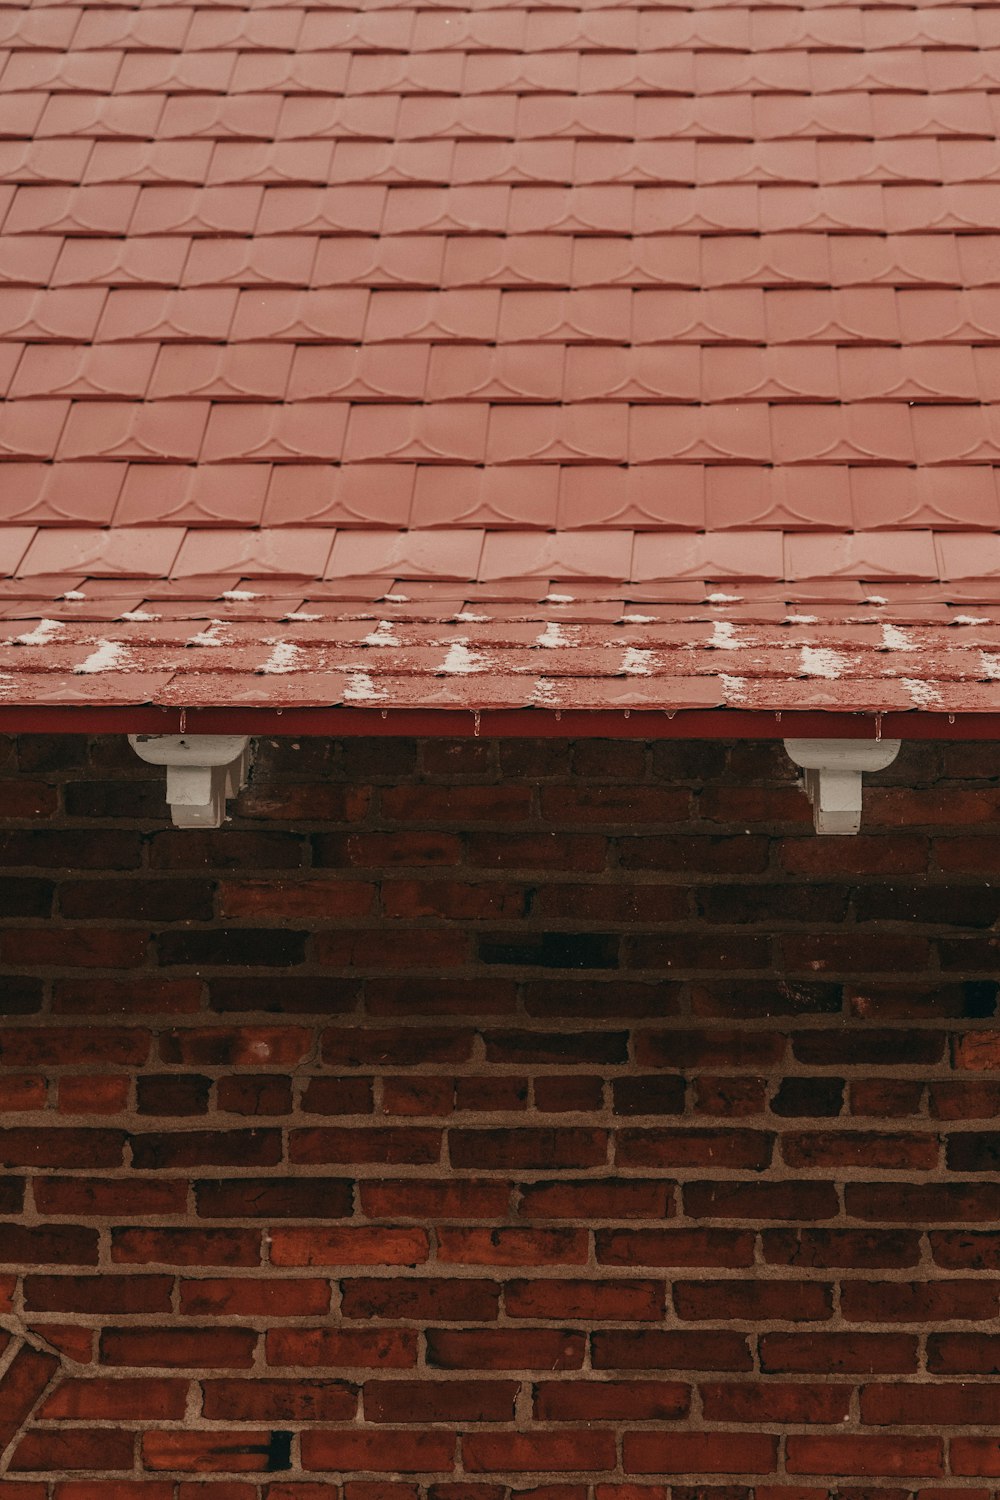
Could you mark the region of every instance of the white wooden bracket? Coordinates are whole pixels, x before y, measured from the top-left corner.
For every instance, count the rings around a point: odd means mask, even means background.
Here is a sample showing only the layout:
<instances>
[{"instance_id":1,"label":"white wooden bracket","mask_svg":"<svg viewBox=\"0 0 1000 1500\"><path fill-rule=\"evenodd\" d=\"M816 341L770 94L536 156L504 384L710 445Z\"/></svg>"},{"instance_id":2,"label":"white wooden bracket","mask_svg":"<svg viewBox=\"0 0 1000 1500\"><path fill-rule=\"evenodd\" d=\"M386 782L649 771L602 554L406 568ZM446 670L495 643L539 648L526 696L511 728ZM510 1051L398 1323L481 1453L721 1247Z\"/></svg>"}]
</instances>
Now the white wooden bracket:
<instances>
[{"instance_id":1,"label":"white wooden bracket","mask_svg":"<svg viewBox=\"0 0 1000 1500\"><path fill-rule=\"evenodd\" d=\"M246 782L249 766L249 737L241 735L149 735L137 734L128 736L132 748L146 762L167 767L166 795L174 823L180 827L219 827L225 816L227 799L234 797Z\"/></svg>"},{"instance_id":2,"label":"white wooden bracket","mask_svg":"<svg viewBox=\"0 0 1000 1500\"><path fill-rule=\"evenodd\" d=\"M862 805L862 773L883 770L895 760L900 747L900 740L867 741L832 739L784 739L784 746L791 760L804 769L804 787L813 808L816 833L842 835L859 833Z\"/></svg>"}]
</instances>

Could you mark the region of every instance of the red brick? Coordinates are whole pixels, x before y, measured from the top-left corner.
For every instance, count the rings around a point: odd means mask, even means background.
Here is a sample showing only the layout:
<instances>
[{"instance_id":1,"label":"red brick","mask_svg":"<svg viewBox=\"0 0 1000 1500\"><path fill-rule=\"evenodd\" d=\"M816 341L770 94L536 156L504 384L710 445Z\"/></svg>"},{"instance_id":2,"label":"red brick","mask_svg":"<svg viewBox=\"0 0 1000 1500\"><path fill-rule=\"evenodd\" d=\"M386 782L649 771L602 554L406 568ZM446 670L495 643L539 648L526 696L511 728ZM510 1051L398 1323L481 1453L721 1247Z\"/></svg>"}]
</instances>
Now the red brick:
<instances>
[{"instance_id":1,"label":"red brick","mask_svg":"<svg viewBox=\"0 0 1000 1500\"><path fill-rule=\"evenodd\" d=\"M583 1075L537 1077L534 1081L534 1101L536 1109L545 1113L584 1112L600 1110L603 1104L604 1084L602 1077Z\"/></svg>"},{"instance_id":2,"label":"red brick","mask_svg":"<svg viewBox=\"0 0 1000 1500\"><path fill-rule=\"evenodd\" d=\"M142 1460L145 1468L151 1471L178 1470L192 1472L266 1472L273 1467L271 1460L271 1434L265 1431L239 1430L228 1432L215 1430L210 1432L182 1431L146 1431L141 1438Z\"/></svg>"},{"instance_id":3,"label":"red brick","mask_svg":"<svg viewBox=\"0 0 1000 1500\"><path fill-rule=\"evenodd\" d=\"M180 1281L180 1311L188 1316L222 1316L279 1318L323 1314L328 1311L330 1303L330 1287L328 1281L309 1278L279 1278L270 1273L264 1278L201 1278Z\"/></svg>"},{"instance_id":4,"label":"red brick","mask_svg":"<svg viewBox=\"0 0 1000 1500\"><path fill-rule=\"evenodd\" d=\"M314 1033L308 1028L285 1026L246 1026L242 1027L196 1027L172 1030L160 1037L159 1048L161 1060L168 1064L185 1064L197 1066L294 1066L303 1061L314 1045Z\"/></svg>"},{"instance_id":5,"label":"red brick","mask_svg":"<svg viewBox=\"0 0 1000 1500\"><path fill-rule=\"evenodd\" d=\"M774 1469L777 1458L778 1438L765 1434L727 1433L683 1433L631 1432L625 1434L623 1465L626 1473L657 1474L717 1473L721 1474L768 1473Z\"/></svg>"},{"instance_id":6,"label":"red brick","mask_svg":"<svg viewBox=\"0 0 1000 1500\"><path fill-rule=\"evenodd\" d=\"M483 919L517 919L526 915L527 891L522 887L497 882L483 883L420 880L383 882L381 888L382 910L388 919L430 917L461 921Z\"/></svg>"},{"instance_id":7,"label":"red brick","mask_svg":"<svg viewBox=\"0 0 1000 1500\"><path fill-rule=\"evenodd\" d=\"M675 1183L654 1180L602 1178L527 1183L521 1190L521 1216L545 1219L582 1219L591 1222L595 1219L659 1219L670 1216L674 1211Z\"/></svg>"},{"instance_id":8,"label":"red brick","mask_svg":"<svg viewBox=\"0 0 1000 1500\"><path fill-rule=\"evenodd\" d=\"M511 1193L511 1184L498 1180L468 1178L427 1181L419 1179L382 1179L362 1182L358 1185L363 1212L374 1217L399 1217L423 1220L448 1219L475 1219L507 1217Z\"/></svg>"},{"instance_id":9,"label":"red brick","mask_svg":"<svg viewBox=\"0 0 1000 1500\"><path fill-rule=\"evenodd\" d=\"M630 834L637 825L645 826L676 823L688 818L691 807L691 793L686 789L657 786L638 786L634 784L620 787L605 784L588 786L577 783L566 786L542 786L541 791L541 814L544 820L564 826L589 825L624 826Z\"/></svg>"},{"instance_id":10,"label":"red brick","mask_svg":"<svg viewBox=\"0 0 1000 1500\"><path fill-rule=\"evenodd\" d=\"M279 1266L345 1265L368 1264L411 1266L425 1262L429 1255L429 1243L426 1231L418 1228L373 1228L352 1226L341 1228L273 1228L270 1237L270 1261Z\"/></svg>"},{"instance_id":11,"label":"red brick","mask_svg":"<svg viewBox=\"0 0 1000 1500\"><path fill-rule=\"evenodd\" d=\"M236 1075L218 1080L217 1097L219 1110L248 1115L271 1115L288 1113L292 1107L292 1080L287 1076L273 1074L245 1076Z\"/></svg>"},{"instance_id":12,"label":"red brick","mask_svg":"<svg viewBox=\"0 0 1000 1500\"><path fill-rule=\"evenodd\" d=\"M469 989L467 980L413 976L404 978L384 977L369 979L366 984L366 1007L369 1014L381 1016L413 1016L422 1018L433 1015L467 1016L469 1008ZM477 975L475 988L477 1017L511 1014L517 1010L517 988L512 982Z\"/></svg>"},{"instance_id":13,"label":"red brick","mask_svg":"<svg viewBox=\"0 0 1000 1500\"><path fill-rule=\"evenodd\" d=\"M375 1381L366 1382L364 1388L364 1416L368 1422L438 1423L443 1422L512 1422L514 1415L514 1403L520 1385L514 1381Z\"/></svg>"},{"instance_id":14,"label":"red brick","mask_svg":"<svg viewBox=\"0 0 1000 1500\"><path fill-rule=\"evenodd\" d=\"M591 1166L603 1165L607 1158L608 1136L605 1130L563 1127L553 1128L492 1130L452 1130L449 1134L449 1148L452 1165L461 1168L477 1168L545 1170L562 1167L579 1170Z\"/></svg>"},{"instance_id":15,"label":"red brick","mask_svg":"<svg viewBox=\"0 0 1000 1500\"><path fill-rule=\"evenodd\" d=\"M959 1281L897 1282L843 1281L841 1292L841 1306L844 1319L849 1322L925 1322L935 1325L941 1321L994 1319L997 1315L1000 1282L970 1280Z\"/></svg>"},{"instance_id":16,"label":"red brick","mask_svg":"<svg viewBox=\"0 0 1000 1500\"><path fill-rule=\"evenodd\" d=\"M417 1336L415 1332L391 1329L365 1330L344 1330L322 1327L315 1328L272 1329L266 1335L266 1355L268 1364L275 1367L299 1366L313 1368L409 1368L417 1363Z\"/></svg>"},{"instance_id":17,"label":"red brick","mask_svg":"<svg viewBox=\"0 0 1000 1500\"><path fill-rule=\"evenodd\" d=\"M467 839L467 861L470 866L503 870L560 871L570 869L581 872L598 872L606 868L608 840L596 835L566 834L554 831L537 833L501 833L491 832L472 832Z\"/></svg>"},{"instance_id":18,"label":"red brick","mask_svg":"<svg viewBox=\"0 0 1000 1500\"><path fill-rule=\"evenodd\" d=\"M540 1370L577 1369L582 1367L586 1336L578 1332L545 1329L475 1330L430 1329L427 1334L427 1359L432 1367L448 1369L479 1369Z\"/></svg>"},{"instance_id":19,"label":"red brick","mask_svg":"<svg viewBox=\"0 0 1000 1500\"><path fill-rule=\"evenodd\" d=\"M938 1164L940 1148L937 1137L929 1134L828 1131L813 1131L787 1134L782 1137L781 1148L783 1159L791 1167L810 1170L826 1167L863 1167L903 1171L914 1170L933 1170Z\"/></svg>"},{"instance_id":20,"label":"red brick","mask_svg":"<svg viewBox=\"0 0 1000 1500\"><path fill-rule=\"evenodd\" d=\"M958 1476L975 1476L994 1477L1000 1474L1000 1439L988 1435L974 1438L958 1437L952 1439L950 1445L950 1464L952 1474Z\"/></svg>"},{"instance_id":21,"label":"red brick","mask_svg":"<svg viewBox=\"0 0 1000 1500\"><path fill-rule=\"evenodd\" d=\"M334 1219L349 1217L353 1210L353 1184L349 1179L306 1177L294 1178L267 1178L204 1179L196 1183L196 1197L199 1216L213 1218L291 1218L300 1217Z\"/></svg>"},{"instance_id":22,"label":"red brick","mask_svg":"<svg viewBox=\"0 0 1000 1500\"><path fill-rule=\"evenodd\" d=\"M372 1129L353 1129L330 1127L291 1130L289 1137L289 1158L293 1163L320 1164L330 1163L347 1164L377 1163L388 1165L436 1165L441 1153L442 1132L434 1129L397 1127Z\"/></svg>"},{"instance_id":23,"label":"red brick","mask_svg":"<svg viewBox=\"0 0 1000 1500\"><path fill-rule=\"evenodd\" d=\"M766 1079L755 1077L723 1077L703 1074L695 1079L692 1106L695 1114L708 1116L741 1117L763 1113L766 1109L768 1085Z\"/></svg>"},{"instance_id":24,"label":"red brick","mask_svg":"<svg viewBox=\"0 0 1000 1500\"><path fill-rule=\"evenodd\" d=\"M754 1234L748 1231L713 1229L646 1229L598 1230L596 1237L596 1258L600 1264L623 1266L712 1266L733 1268L751 1266L754 1260Z\"/></svg>"},{"instance_id":25,"label":"red brick","mask_svg":"<svg viewBox=\"0 0 1000 1500\"><path fill-rule=\"evenodd\" d=\"M378 1318L448 1320L481 1322L495 1320L499 1315L500 1287L497 1282L476 1278L444 1279L377 1277L345 1280L342 1284L341 1314L345 1318Z\"/></svg>"},{"instance_id":26,"label":"red brick","mask_svg":"<svg viewBox=\"0 0 1000 1500\"><path fill-rule=\"evenodd\" d=\"M752 1068L771 1067L780 1063L787 1047L785 1038L776 1032L725 1030L697 1030L639 1031L635 1038L636 1060L640 1066L664 1067L679 1070L699 1068Z\"/></svg>"},{"instance_id":27,"label":"red brick","mask_svg":"<svg viewBox=\"0 0 1000 1500\"><path fill-rule=\"evenodd\" d=\"M475 1037L473 1030L410 1027L388 1028L336 1027L324 1031L321 1040L323 1063L339 1067L362 1067L374 1065L381 1067L411 1066L429 1062L437 1064L462 1063L470 1060Z\"/></svg>"},{"instance_id":28,"label":"red brick","mask_svg":"<svg viewBox=\"0 0 1000 1500\"><path fill-rule=\"evenodd\" d=\"M136 968L143 965L147 956L148 938L142 933L123 930L84 928L58 930L50 925L42 929L7 930L0 938L0 952L5 963L11 965L82 968Z\"/></svg>"},{"instance_id":29,"label":"red brick","mask_svg":"<svg viewBox=\"0 0 1000 1500\"><path fill-rule=\"evenodd\" d=\"M130 1365L170 1368L250 1368L258 1335L253 1330L237 1328L191 1329L180 1327L105 1328L101 1336L101 1357L103 1363L111 1365Z\"/></svg>"},{"instance_id":30,"label":"red brick","mask_svg":"<svg viewBox=\"0 0 1000 1500\"><path fill-rule=\"evenodd\" d=\"M350 881L332 877L324 879L222 881L218 887L219 913L222 917L280 917L331 920L359 918L370 915L377 887L371 882Z\"/></svg>"},{"instance_id":31,"label":"red brick","mask_svg":"<svg viewBox=\"0 0 1000 1500\"><path fill-rule=\"evenodd\" d=\"M686 1321L714 1320L765 1321L776 1319L799 1322L823 1321L833 1316L832 1286L812 1281L756 1281L742 1279L738 1281L675 1281L673 1287L673 1301L678 1317Z\"/></svg>"},{"instance_id":32,"label":"red brick","mask_svg":"<svg viewBox=\"0 0 1000 1500\"><path fill-rule=\"evenodd\" d=\"M112 1075L107 1077L95 1075L60 1078L58 1086L58 1107L61 1112L69 1113L118 1114L128 1107L130 1080L125 1076Z\"/></svg>"},{"instance_id":33,"label":"red brick","mask_svg":"<svg viewBox=\"0 0 1000 1500\"><path fill-rule=\"evenodd\" d=\"M813 1373L827 1375L846 1373L914 1373L917 1368L917 1338L914 1334L890 1333L775 1333L764 1334L760 1341L761 1369L766 1373Z\"/></svg>"},{"instance_id":34,"label":"red brick","mask_svg":"<svg viewBox=\"0 0 1000 1500\"><path fill-rule=\"evenodd\" d=\"M941 1061L946 1039L942 1032L929 1030L877 1028L859 1030L831 1029L795 1033L791 1039L795 1059L809 1066L874 1065L884 1067L894 1065L934 1064Z\"/></svg>"},{"instance_id":35,"label":"red brick","mask_svg":"<svg viewBox=\"0 0 1000 1500\"><path fill-rule=\"evenodd\" d=\"M454 1111L456 1084L452 1078L437 1078L418 1075L413 1077L384 1078L382 1082L382 1111L389 1115L420 1116L446 1116Z\"/></svg>"},{"instance_id":36,"label":"red brick","mask_svg":"<svg viewBox=\"0 0 1000 1500\"><path fill-rule=\"evenodd\" d=\"M552 1265L585 1264L588 1257L588 1237L586 1231L573 1229L537 1229L520 1227L487 1229L449 1227L438 1230L438 1259L444 1263L529 1266L540 1264Z\"/></svg>"},{"instance_id":37,"label":"red brick","mask_svg":"<svg viewBox=\"0 0 1000 1500\"><path fill-rule=\"evenodd\" d=\"M615 1437L612 1431L584 1430L575 1432L469 1434L464 1437L462 1447L464 1465L468 1472L517 1472L530 1471L561 1472L598 1471L613 1469L616 1465Z\"/></svg>"},{"instance_id":38,"label":"red brick","mask_svg":"<svg viewBox=\"0 0 1000 1500\"><path fill-rule=\"evenodd\" d=\"M927 1346L927 1369L935 1374L956 1374L993 1375L1000 1374L1000 1335L981 1333L935 1333L929 1334Z\"/></svg>"},{"instance_id":39,"label":"red brick","mask_svg":"<svg viewBox=\"0 0 1000 1500\"><path fill-rule=\"evenodd\" d=\"M42 1067L68 1065L76 1066L96 1064L102 1067L140 1065L146 1061L150 1047L149 1031L133 1028L99 1027L58 1027L34 1027L6 1028L0 1031L0 1059L5 1067Z\"/></svg>"},{"instance_id":40,"label":"red brick","mask_svg":"<svg viewBox=\"0 0 1000 1500\"><path fill-rule=\"evenodd\" d=\"M24 1280L24 1305L28 1312L129 1313L169 1313L171 1309L172 1278L168 1276L126 1276L105 1273L99 1275L43 1276L26 1276Z\"/></svg>"},{"instance_id":41,"label":"red brick","mask_svg":"<svg viewBox=\"0 0 1000 1500\"><path fill-rule=\"evenodd\" d=\"M712 1422L734 1422L754 1424L825 1423L848 1421L853 1387L846 1385L746 1381L740 1382L699 1383L705 1419Z\"/></svg>"},{"instance_id":42,"label":"red brick","mask_svg":"<svg viewBox=\"0 0 1000 1500\"><path fill-rule=\"evenodd\" d=\"M559 1319L594 1321L660 1321L664 1315L665 1294L663 1282L610 1279L599 1282L580 1280L559 1280L547 1278L531 1281L509 1280L505 1285L504 1298L507 1315L514 1318Z\"/></svg>"},{"instance_id":43,"label":"red brick","mask_svg":"<svg viewBox=\"0 0 1000 1500\"><path fill-rule=\"evenodd\" d=\"M940 1439L929 1437L894 1437L836 1434L825 1436L790 1436L787 1441L787 1468L789 1473L817 1474L898 1475L935 1477L943 1475L943 1446Z\"/></svg>"},{"instance_id":44,"label":"red brick","mask_svg":"<svg viewBox=\"0 0 1000 1500\"><path fill-rule=\"evenodd\" d=\"M210 1421L251 1422L348 1421L355 1419L358 1402L357 1393L351 1386L339 1381L301 1380L224 1379L203 1381L203 1416Z\"/></svg>"},{"instance_id":45,"label":"red brick","mask_svg":"<svg viewBox=\"0 0 1000 1500\"><path fill-rule=\"evenodd\" d=\"M0 1378L0 1454L14 1438L59 1368L59 1361L52 1355L22 1343Z\"/></svg>"},{"instance_id":46,"label":"red brick","mask_svg":"<svg viewBox=\"0 0 1000 1500\"><path fill-rule=\"evenodd\" d=\"M134 1176L126 1179L68 1178L51 1177L37 1178L34 1184L35 1203L40 1213L47 1214L63 1214L79 1217L115 1216L133 1214L146 1215L173 1214L183 1212L187 1201L187 1184L181 1181L148 1179Z\"/></svg>"},{"instance_id":47,"label":"red brick","mask_svg":"<svg viewBox=\"0 0 1000 1500\"><path fill-rule=\"evenodd\" d=\"M615 981L612 989L607 981L579 980L568 976L564 979L528 981L524 986L524 1008L528 1015L550 1019L579 1017L605 1019L612 1007L617 1020L626 1017L659 1019L666 1015L677 1015L680 1010L680 985L667 982L653 983Z\"/></svg>"},{"instance_id":48,"label":"red brick","mask_svg":"<svg viewBox=\"0 0 1000 1500\"><path fill-rule=\"evenodd\" d=\"M846 1209L849 1216L873 1221L924 1224L931 1222L991 1222L1000 1217L1000 1184L978 1181L974 1182L926 1183L887 1182L876 1184L848 1183L845 1190Z\"/></svg>"},{"instance_id":49,"label":"red brick","mask_svg":"<svg viewBox=\"0 0 1000 1500\"><path fill-rule=\"evenodd\" d=\"M373 1087L371 1078L355 1077L326 1077L307 1077L300 1106L304 1113L336 1115L370 1114L373 1108Z\"/></svg>"},{"instance_id":50,"label":"red brick","mask_svg":"<svg viewBox=\"0 0 1000 1500\"><path fill-rule=\"evenodd\" d=\"M973 1032L955 1037L953 1042L955 1066L960 1069L975 1071L1000 1070L1000 1032Z\"/></svg>"},{"instance_id":51,"label":"red brick","mask_svg":"<svg viewBox=\"0 0 1000 1500\"><path fill-rule=\"evenodd\" d=\"M152 976L146 971L139 971L139 978L74 977L54 980L52 986L52 1008L54 1014L71 1016L88 1015L171 1015L197 1012L202 1001L203 985L199 978L167 979ZM76 1062L107 1059L75 1057ZM91 1031L91 1043L100 1038L100 1033Z\"/></svg>"},{"instance_id":52,"label":"red brick","mask_svg":"<svg viewBox=\"0 0 1000 1500\"><path fill-rule=\"evenodd\" d=\"M378 1429L370 1431L308 1431L301 1434L302 1464L305 1469L360 1470L402 1472L450 1472L453 1466L455 1439L448 1433Z\"/></svg>"},{"instance_id":53,"label":"red brick","mask_svg":"<svg viewBox=\"0 0 1000 1500\"><path fill-rule=\"evenodd\" d=\"M134 1134L131 1138L132 1163L141 1170L209 1166L227 1167L274 1166L281 1160L282 1150L281 1132L274 1129L160 1131Z\"/></svg>"},{"instance_id":54,"label":"red brick","mask_svg":"<svg viewBox=\"0 0 1000 1500\"><path fill-rule=\"evenodd\" d=\"M957 1384L923 1382L919 1385L905 1384L866 1385L861 1392L861 1417L867 1425L925 1425L936 1428L955 1425L996 1426L1000 1421L1000 1387L989 1385L976 1385L965 1382Z\"/></svg>"},{"instance_id":55,"label":"red brick","mask_svg":"<svg viewBox=\"0 0 1000 1500\"><path fill-rule=\"evenodd\" d=\"M686 1211L697 1218L763 1219L803 1221L828 1219L837 1215L839 1207L833 1182L797 1180L782 1182L693 1182L684 1184L683 1194Z\"/></svg>"},{"instance_id":56,"label":"red brick","mask_svg":"<svg viewBox=\"0 0 1000 1500\"><path fill-rule=\"evenodd\" d=\"M0 782L0 817L7 819L36 819L42 817L50 817L58 808L58 792L56 787L45 783L25 780L18 782Z\"/></svg>"},{"instance_id":57,"label":"red brick","mask_svg":"<svg viewBox=\"0 0 1000 1500\"><path fill-rule=\"evenodd\" d=\"M810 837L783 840L779 846L779 857L783 868L801 875L883 875L918 874L926 871L928 863L928 842L926 838L895 831L890 838L863 834L850 839L839 839L824 853L830 842Z\"/></svg>"},{"instance_id":58,"label":"red brick","mask_svg":"<svg viewBox=\"0 0 1000 1500\"><path fill-rule=\"evenodd\" d=\"M506 783L492 786L480 785L435 786L426 784L393 786L383 789L381 795L381 811L386 820L437 825L457 824L462 830L470 823L497 821L505 823L523 821L531 814L532 786Z\"/></svg>"},{"instance_id":59,"label":"red brick","mask_svg":"<svg viewBox=\"0 0 1000 1500\"><path fill-rule=\"evenodd\" d=\"M695 1369L745 1371L752 1369L753 1363L745 1335L730 1330L667 1331L651 1330L597 1331L592 1335L592 1361L594 1369L631 1370L674 1369L678 1370Z\"/></svg>"},{"instance_id":60,"label":"red brick","mask_svg":"<svg viewBox=\"0 0 1000 1500\"><path fill-rule=\"evenodd\" d=\"M36 1128L20 1128L0 1129L0 1163L9 1166L48 1167L116 1167L121 1165L126 1137L124 1132L104 1129Z\"/></svg>"},{"instance_id":61,"label":"red brick","mask_svg":"<svg viewBox=\"0 0 1000 1500\"><path fill-rule=\"evenodd\" d=\"M932 1118L940 1120L954 1120L996 1118L1000 1113L1000 1081L977 1080L952 1081L948 1080L932 1081L928 1086L928 1106Z\"/></svg>"},{"instance_id":62,"label":"red brick","mask_svg":"<svg viewBox=\"0 0 1000 1500\"><path fill-rule=\"evenodd\" d=\"M153 1377L133 1377L125 1379L93 1378L64 1378L43 1404L38 1415L45 1419L128 1421L182 1419L185 1413L188 1385L185 1380Z\"/></svg>"},{"instance_id":63,"label":"red brick","mask_svg":"<svg viewBox=\"0 0 1000 1500\"><path fill-rule=\"evenodd\" d=\"M774 1138L770 1133L749 1130L671 1129L622 1129L617 1138L616 1161L624 1167L643 1167L654 1166L688 1168L709 1166L724 1169L762 1171L770 1164Z\"/></svg>"},{"instance_id":64,"label":"red brick","mask_svg":"<svg viewBox=\"0 0 1000 1500\"><path fill-rule=\"evenodd\" d=\"M458 836L432 830L425 832L377 832L343 835L320 834L316 841L316 856L318 865L349 866L377 869L384 867L436 867L458 865L462 858L462 841Z\"/></svg>"},{"instance_id":65,"label":"red brick","mask_svg":"<svg viewBox=\"0 0 1000 1500\"><path fill-rule=\"evenodd\" d=\"M916 1266L920 1259L920 1238L916 1232L904 1231L815 1229L777 1229L764 1231L761 1238L765 1263L771 1264L804 1267L855 1267L863 1269L903 1268Z\"/></svg>"},{"instance_id":66,"label":"red brick","mask_svg":"<svg viewBox=\"0 0 1000 1500\"><path fill-rule=\"evenodd\" d=\"M73 1428L64 1430L40 1429L28 1432L17 1445L9 1462L10 1472L27 1471L50 1472L58 1476L73 1470L100 1470L112 1473L133 1470L134 1435L130 1432L104 1428Z\"/></svg>"},{"instance_id":67,"label":"red brick","mask_svg":"<svg viewBox=\"0 0 1000 1500\"><path fill-rule=\"evenodd\" d=\"M924 1084L920 1080L904 1079L868 1078L851 1080L849 1087L849 1107L852 1115L867 1115L883 1118L900 1118L920 1113Z\"/></svg>"},{"instance_id":68,"label":"red brick","mask_svg":"<svg viewBox=\"0 0 1000 1500\"><path fill-rule=\"evenodd\" d=\"M783 935L779 940L781 963L794 972L806 971L811 974L872 972L921 971L931 967L931 949L927 938L899 934L858 932L854 933L828 933L820 935Z\"/></svg>"},{"instance_id":69,"label":"red brick","mask_svg":"<svg viewBox=\"0 0 1000 1500\"><path fill-rule=\"evenodd\" d=\"M18 1112L28 1112L45 1108L47 1093L45 1077L38 1075L20 1075L0 1078L0 1112L7 1114Z\"/></svg>"},{"instance_id":70,"label":"red brick","mask_svg":"<svg viewBox=\"0 0 1000 1500\"><path fill-rule=\"evenodd\" d=\"M929 1236L932 1257L936 1264L950 1269L985 1270L1000 1270L1000 1233L992 1232L953 1231L949 1232L932 1232Z\"/></svg>"},{"instance_id":71,"label":"red brick","mask_svg":"<svg viewBox=\"0 0 1000 1500\"><path fill-rule=\"evenodd\" d=\"M56 1483L54 1493L58 1500L112 1500L109 1489L113 1490L114 1500L174 1500L174 1481L153 1481L148 1479L132 1481L116 1477L110 1487L107 1481L73 1480ZM0 1494L7 1500L18 1500L17 1496L12 1495L8 1497L5 1490L0 1487ZM23 1500L30 1500L26 1495Z\"/></svg>"},{"instance_id":72,"label":"red brick","mask_svg":"<svg viewBox=\"0 0 1000 1500\"><path fill-rule=\"evenodd\" d=\"M72 1224L53 1224L34 1227L19 1225L4 1225L0 1243L0 1264L7 1264L22 1268L35 1265L97 1265L99 1241L97 1230Z\"/></svg>"},{"instance_id":73,"label":"red brick","mask_svg":"<svg viewBox=\"0 0 1000 1500\"><path fill-rule=\"evenodd\" d=\"M534 1417L540 1421L630 1422L646 1420L655 1421L677 1420L687 1416L690 1407L691 1389L682 1382L658 1381L602 1381L583 1381L541 1382L535 1386Z\"/></svg>"},{"instance_id":74,"label":"red brick","mask_svg":"<svg viewBox=\"0 0 1000 1500\"><path fill-rule=\"evenodd\" d=\"M899 787L872 786L865 806L869 829L885 827L890 829L955 825L977 825L996 821L998 813L997 793L993 789L971 790L922 787L918 790Z\"/></svg>"}]
</instances>

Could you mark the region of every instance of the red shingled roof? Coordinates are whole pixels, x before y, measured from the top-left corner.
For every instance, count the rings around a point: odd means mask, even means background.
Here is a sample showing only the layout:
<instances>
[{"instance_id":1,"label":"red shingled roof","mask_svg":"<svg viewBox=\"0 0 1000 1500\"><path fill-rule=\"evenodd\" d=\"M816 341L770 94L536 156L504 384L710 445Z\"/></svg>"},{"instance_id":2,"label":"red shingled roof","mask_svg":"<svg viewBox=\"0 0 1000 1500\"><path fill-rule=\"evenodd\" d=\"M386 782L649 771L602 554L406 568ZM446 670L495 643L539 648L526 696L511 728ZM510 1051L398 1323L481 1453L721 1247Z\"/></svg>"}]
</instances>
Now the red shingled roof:
<instances>
[{"instance_id":1,"label":"red shingled roof","mask_svg":"<svg viewBox=\"0 0 1000 1500\"><path fill-rule=\"evenodd\" d=\"M350 708L692 710L981 714L1000 710L1000 5L970 4L544 4L179 4L0 6L0 602L0 708L122 708L147 727L174 723L173 709Z\"/></svg>"}]
</instances>

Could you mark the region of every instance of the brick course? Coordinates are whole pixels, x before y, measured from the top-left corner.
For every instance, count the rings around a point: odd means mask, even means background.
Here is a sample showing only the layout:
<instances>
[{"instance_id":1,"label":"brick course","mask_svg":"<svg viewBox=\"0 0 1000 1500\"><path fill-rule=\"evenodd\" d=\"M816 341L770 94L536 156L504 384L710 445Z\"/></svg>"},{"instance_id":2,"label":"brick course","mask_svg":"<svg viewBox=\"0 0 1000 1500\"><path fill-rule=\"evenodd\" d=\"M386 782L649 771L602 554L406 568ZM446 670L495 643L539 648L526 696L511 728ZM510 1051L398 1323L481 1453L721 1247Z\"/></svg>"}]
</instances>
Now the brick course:
<instances>
[{"instance_id":1,"label":"brick course","mask_svg":"<svg viewBox=\"0 0 1000 1500\"><path fill-rule=\"evenodd\" d=\"M508 1500L822 1500L987 1498L1000 1470L1000 1334L1000 1044L996 976L1000 810L992 757L971 746L909 745L869 789L862 837L817 840L791 768L771 745L580 742L264 741L230 826L188 833L167 826L160 779L118 740L0 740L0 859L0 1162L0 1500Z\"/></svg>"}]
</instances>

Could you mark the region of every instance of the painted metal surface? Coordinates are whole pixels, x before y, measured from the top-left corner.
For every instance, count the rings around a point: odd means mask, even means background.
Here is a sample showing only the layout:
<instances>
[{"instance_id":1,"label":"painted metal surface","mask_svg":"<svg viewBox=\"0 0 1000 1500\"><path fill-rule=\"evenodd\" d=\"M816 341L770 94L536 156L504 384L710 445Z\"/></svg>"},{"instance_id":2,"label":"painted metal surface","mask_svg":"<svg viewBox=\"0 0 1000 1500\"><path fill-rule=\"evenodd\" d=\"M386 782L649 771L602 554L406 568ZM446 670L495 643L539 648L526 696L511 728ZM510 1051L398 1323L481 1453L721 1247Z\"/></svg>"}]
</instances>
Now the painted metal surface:
<instances>
[{"instance_id":1,"label":"painted metal surface","mask_svg":"<svg viewBox=\"0 0 1000 1500\"><path fill-rule=\"evenodd\" d=\"M1000 5L693 4L689 7L345 4L0 6L0 714L133 712L178 712L715 714L960 716L1000 713Z\"/></svg>"}]
</instances>

